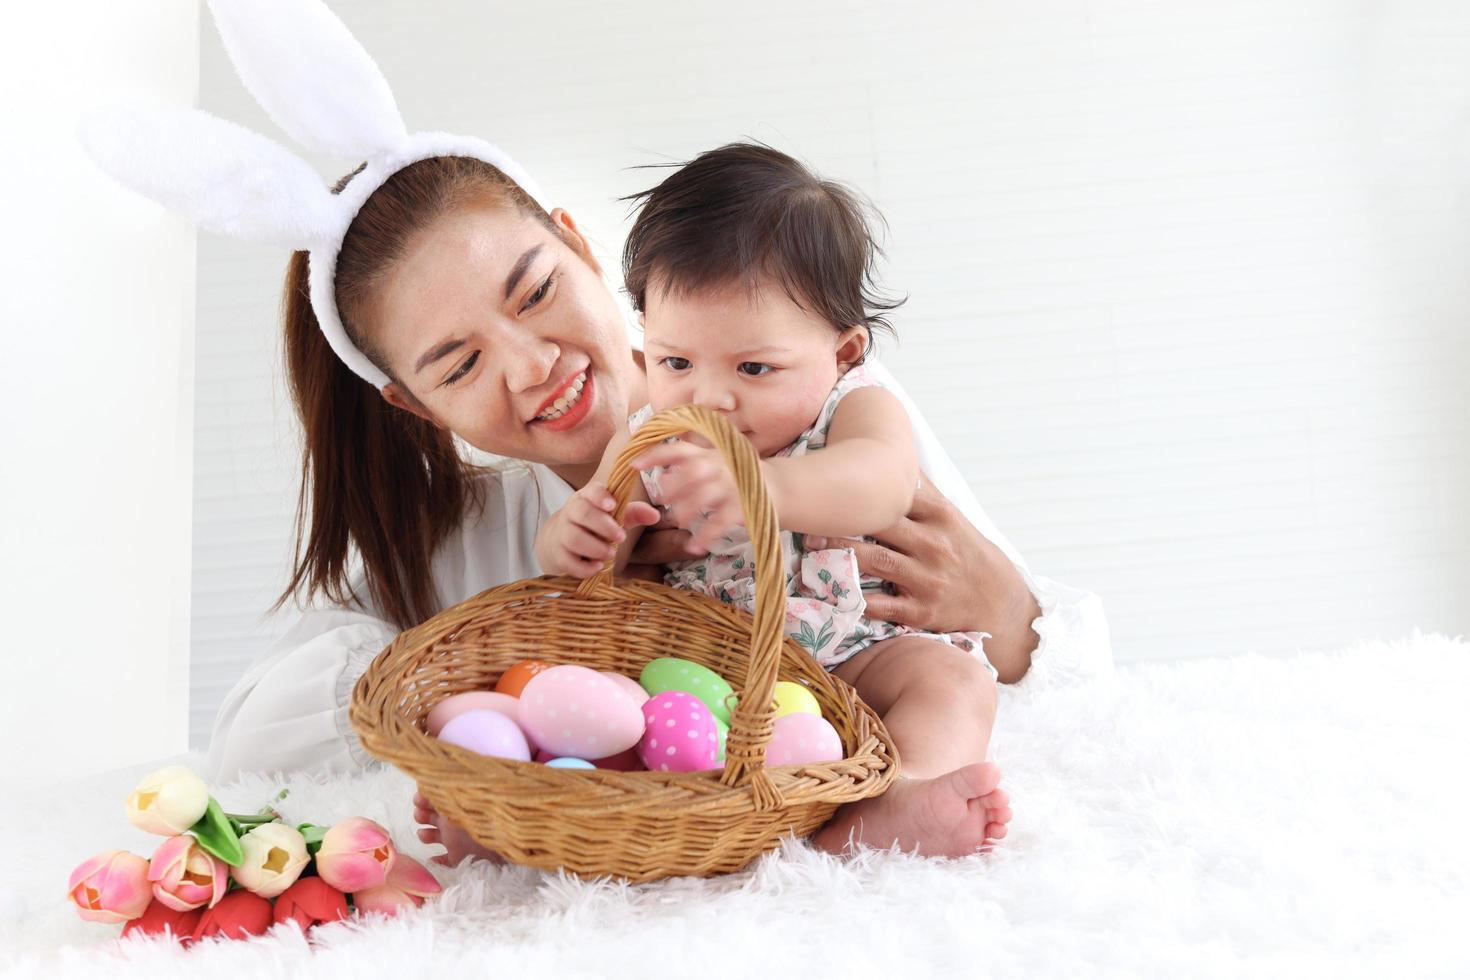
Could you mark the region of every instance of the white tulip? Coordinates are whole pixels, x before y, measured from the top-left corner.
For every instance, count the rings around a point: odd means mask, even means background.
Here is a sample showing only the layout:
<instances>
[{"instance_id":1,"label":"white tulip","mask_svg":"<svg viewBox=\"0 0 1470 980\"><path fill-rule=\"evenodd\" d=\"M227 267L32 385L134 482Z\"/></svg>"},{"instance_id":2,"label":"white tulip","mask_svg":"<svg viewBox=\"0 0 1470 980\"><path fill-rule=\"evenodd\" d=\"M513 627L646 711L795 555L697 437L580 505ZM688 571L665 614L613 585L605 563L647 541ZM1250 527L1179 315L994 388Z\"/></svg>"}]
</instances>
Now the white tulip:
<instances>
[{"instance_id":1,"label":"white tulip","mask_svg":"<svg viewBox=\"0 0 1470 980\"><path fill-rule=\"evenodd\" d=\"M151 773L140 782L126 801L127 817L133 825L147 832L170 837L183 833L196 824L208 808L209 796L206 784L194 773L184 766L170 766Z\"/></svg>"},{"instance_id":2,"label":"white tulip","mask_svg":"<svg viewBox=\"0 0 1470 980\"><path fill-rule=\"evenodd\" d=\"M247 832L240 841L244 856L241 864L232 869L233 878L244 888L264 898L274 898L296 881L310 860L306 842L302 834L294 828L279 822L272 822L259 825Z\"/></svg>"}]
</instances>

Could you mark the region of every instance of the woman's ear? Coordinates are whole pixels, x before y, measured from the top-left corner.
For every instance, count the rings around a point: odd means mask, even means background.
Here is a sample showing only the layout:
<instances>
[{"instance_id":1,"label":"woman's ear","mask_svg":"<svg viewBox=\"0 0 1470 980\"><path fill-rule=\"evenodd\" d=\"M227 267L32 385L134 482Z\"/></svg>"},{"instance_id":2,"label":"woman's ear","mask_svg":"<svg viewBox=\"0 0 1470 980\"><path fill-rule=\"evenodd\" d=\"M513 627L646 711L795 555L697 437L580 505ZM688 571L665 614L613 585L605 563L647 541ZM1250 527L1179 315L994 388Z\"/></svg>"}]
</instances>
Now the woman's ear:
<instances>
[{"instance_id":1,"label":"woman's ear","mask_svg":"<svg viewBox=\"0 0 1470 980\"><path fill-rule=\"evenodd\" d=\"M402 410L407 411L423 419L441 430L447 428L439 420L410 393L401 389L396 382L390 382L380 390L382 397L393 406Z\"/></svg>"},{"instance_id":2,"label":"woman's ear","mask_svg":"<svg viewBox=\"0 0 1470 980\"><path fill-rule=\"evenodd\" d=\"M846 329L839 335L835 351L836 362L845 370L861 362L868 349L870 337L866 326L854 326Z\"/></svg>"},{"instance_id":3,"label":"woman's ear","mask_svg":"<svg viewBox=\"0 0 1470 980\"><path fill-rule=\"evenodd\" d=\"M590 244L570 214L565 209L555 208L550 213L549 217L565 244L591 266L594 271L601 275L602 270L594 255Z\"/></svg>"}]
</instances>

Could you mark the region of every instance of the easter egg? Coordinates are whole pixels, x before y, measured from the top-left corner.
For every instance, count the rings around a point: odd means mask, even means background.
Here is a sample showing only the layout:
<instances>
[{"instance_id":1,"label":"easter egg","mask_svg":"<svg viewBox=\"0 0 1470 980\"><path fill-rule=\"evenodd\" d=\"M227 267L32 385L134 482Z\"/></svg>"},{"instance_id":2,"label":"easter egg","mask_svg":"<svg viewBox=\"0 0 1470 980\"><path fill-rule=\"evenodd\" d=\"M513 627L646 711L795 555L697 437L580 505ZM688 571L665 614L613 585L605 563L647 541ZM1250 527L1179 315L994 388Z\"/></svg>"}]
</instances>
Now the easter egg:
<instances>
[{"instance_id":1,"label":"easter egg","mask_svg":"<svg viewBox=\"0 0 1470 980\"><path fill-rule=\"evenodd\" d=\"M596 768L613 771L623 771L628 772L645 770L645 767L635 747L605 758L591 760Z\"/></svg>"},{"instance_id":2,"label":"easter egg","mask_svg":"<svg viewBox=\"0 0 1470 980\"><path fill-rule=\"evenodd\" d=\"M485 709L474 709L452 718L444 725L438 736L440 740L483 755L529 762L531 755L525 736L513 720L496 711Z\"/></svg>"},{"instance_id":3,"label":"easter egg","mask_svg":"<svg viewBox=\"0 0 1470 980\"><path fill-rule=\"evenodd\" d=\"M506 670L496 684L495 691L519 698L531 678L550 668L551 664L538 660L523 660Z\"/></svg>"},{"instance_id":4,"label":"easter egg","mask_svg":"<svg viewBox=\"0 0 1470 980\"><path fill-rule=\"evenodd\" d=\"M766 764L772 766L796 765L835 761L845 757L840 737L831 724L821 717L806 713L798 712L777 718L766 751Z\"/></svg>"},{"instance_id":5,"label":"easter egg","mask_svg":"<svg viewBox=\"0 0 1470 980\"><path fill-rule=\"evenodd\" d=\"M777 708L777 717L795 713L803 713L821 716L821 711L816 699L810 690L803 685L788 681L777 681L774 687L774 697Z\"/></svg>"},{"instance_id":6,"label":"easter egg","mask_svg":"<svg viewBox=\"0 0 1470 980\"><path fill-rule=\"evenodd\" d=\"M820 706L809 689L798 683L786 681L777 681L774 687L773 698L776 708L776 717L794 713L806 713L821 716ZM739 704L739 698L732 698L732 709Z\"/></svg>"},{"instance_id":7,"label":"easter egg","mask_svg":"<svg viewBox=\"0 0 1470 980\"><path fill-rule=\"evenodd\" d=\"M518 720L518 704L516 698L501 693L485 691L473 691L450 696L437 704L431 709L426 719L426 730L429 735L437 736L450 719L471 710L480 709L496 710L514 720Z\"/></svg>"},{"instance_id":8,"label":"easter egg","mask_svg":"<svg viewBox=\"0 0 1470 980\"><path fill-rule=\"evenodd\" d=\"M695 695L715 716L728 725L730 720L729 704L726 699L734 693L730 684L713 671L701 665L678 658L658 658L645 665L640 676L640 684L651 696L670 691L682 691Z\"/></svg>"},{"instance_id":9,"label":"easter egg","mask_svg":"<svg viewBox=\"0 0 1470 980\"><path fill-rule=\"evenodd\" d=\"M556 768L592 770L596 768L593 764L582 759L570 757L559 757L548 760L545 764L549 767Z\"/></svg>"},{"instance_id":10,"label":"easter egg","mask_svg":"<svg viewBox=\"0 0 1470 980\"><path fill-rule=\"evenodd\" d=\"M717 718L714 719L717 729L717 749L716 762L723 763L726 758L726 749L729 726Z\"/></svg>"},{"instance_id":11,"label":"easter egg","mask_svg":"<svg viewBox=\"0 0 1470 980\"><path fill-rule=\"evenodd\" d=\"M520 699L520 719L528 734L543 749L556 755L587 759L603 758L637 745L644 729L643 716L639 708L613 681L592 669L574 665L560 665L541 671L527 682Z\"/></svg>"},{"instance_id":12,"label":"easter egg","mask_svg":"<svg viewBox=\"0 0 1470 980\"><path fill-rule=\"evenodd\" d=\"M715 765L718 743L718 734L714 717L707 706L691 693L680 691L666 691L652 697L641 707L646 729L638 744L638 753L645 766L652 771L667 772L691 772L709 769Z\"/></svg>"},{"instance_id":13,"label":"easter egg","mask_svg":"<svg viewBox=\"0 0 1470 980\"><path fill-rule=\"evenodd\" d=\"M610 679L634 701L635 705L641 706L650 696L638 682L627 676L613 671L601 671L602 674Z\"/></svg>"}]
</instances>

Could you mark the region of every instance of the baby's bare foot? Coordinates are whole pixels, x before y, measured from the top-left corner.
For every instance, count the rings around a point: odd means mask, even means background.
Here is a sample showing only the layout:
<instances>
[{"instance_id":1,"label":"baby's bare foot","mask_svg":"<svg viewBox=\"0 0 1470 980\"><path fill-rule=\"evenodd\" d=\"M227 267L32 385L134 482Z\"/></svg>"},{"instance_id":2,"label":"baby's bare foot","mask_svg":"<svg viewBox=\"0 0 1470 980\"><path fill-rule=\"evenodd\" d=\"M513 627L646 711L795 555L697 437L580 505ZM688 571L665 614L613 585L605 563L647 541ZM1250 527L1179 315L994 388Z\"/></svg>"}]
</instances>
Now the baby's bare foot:
<instances>
[{"instance_id":1,"label":"baby's bare foot","mask_svg":"<svg viewBox=\"0 0 1470 980\"><path fill-rule=\"evenodd\" d=\"M486 860L496 864L507 863L502 856L486 848L461 828L451 823L434 809L425 796L416 792L413 799L415 823L428 824L417 831L418 839L427 844L438 844L446 848L445 853L431 857L430 862L452 867L457 865L467 856Z\"/></svg>"},{"instance_id":2,"label":"baby's bare foot","mask_svg":"<svg viewBox=\"0 0 1470 980\"><path fill-rule=\"evenodd\" d=\"M845 806L812 839L815 846L831 853L842 853L851 841L882 849L897 843L902 850L933 856L955 857L970 854L985 848L988 842L1004 838L1012 815L1007 792L999 788L1000 770L993 762L971 764L933 779L899 779L881 796Z\"/></svg>"}]
</instances>

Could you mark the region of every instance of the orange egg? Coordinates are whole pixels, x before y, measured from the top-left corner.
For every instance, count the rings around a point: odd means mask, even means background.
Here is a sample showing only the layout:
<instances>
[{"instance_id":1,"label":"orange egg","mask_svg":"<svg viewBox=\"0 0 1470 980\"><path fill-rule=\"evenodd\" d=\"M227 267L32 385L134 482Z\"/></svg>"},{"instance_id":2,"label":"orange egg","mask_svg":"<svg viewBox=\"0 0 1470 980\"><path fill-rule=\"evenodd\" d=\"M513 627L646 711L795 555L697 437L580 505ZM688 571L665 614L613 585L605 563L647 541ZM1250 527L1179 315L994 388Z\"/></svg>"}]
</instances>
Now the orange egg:
<instances>
[{"instance_id":1,"label":"orange egg","mask_svg":"<svg viewBox=\"0 0 1470 980\"><path fill-rule=\"evenodd\" d=\"M550 668L552 664L538 660L525 660L515 664L504 673L495 686L495 691L515 697L519 697L528 682L536 675Z\"/></svg>"}]
</instances>

